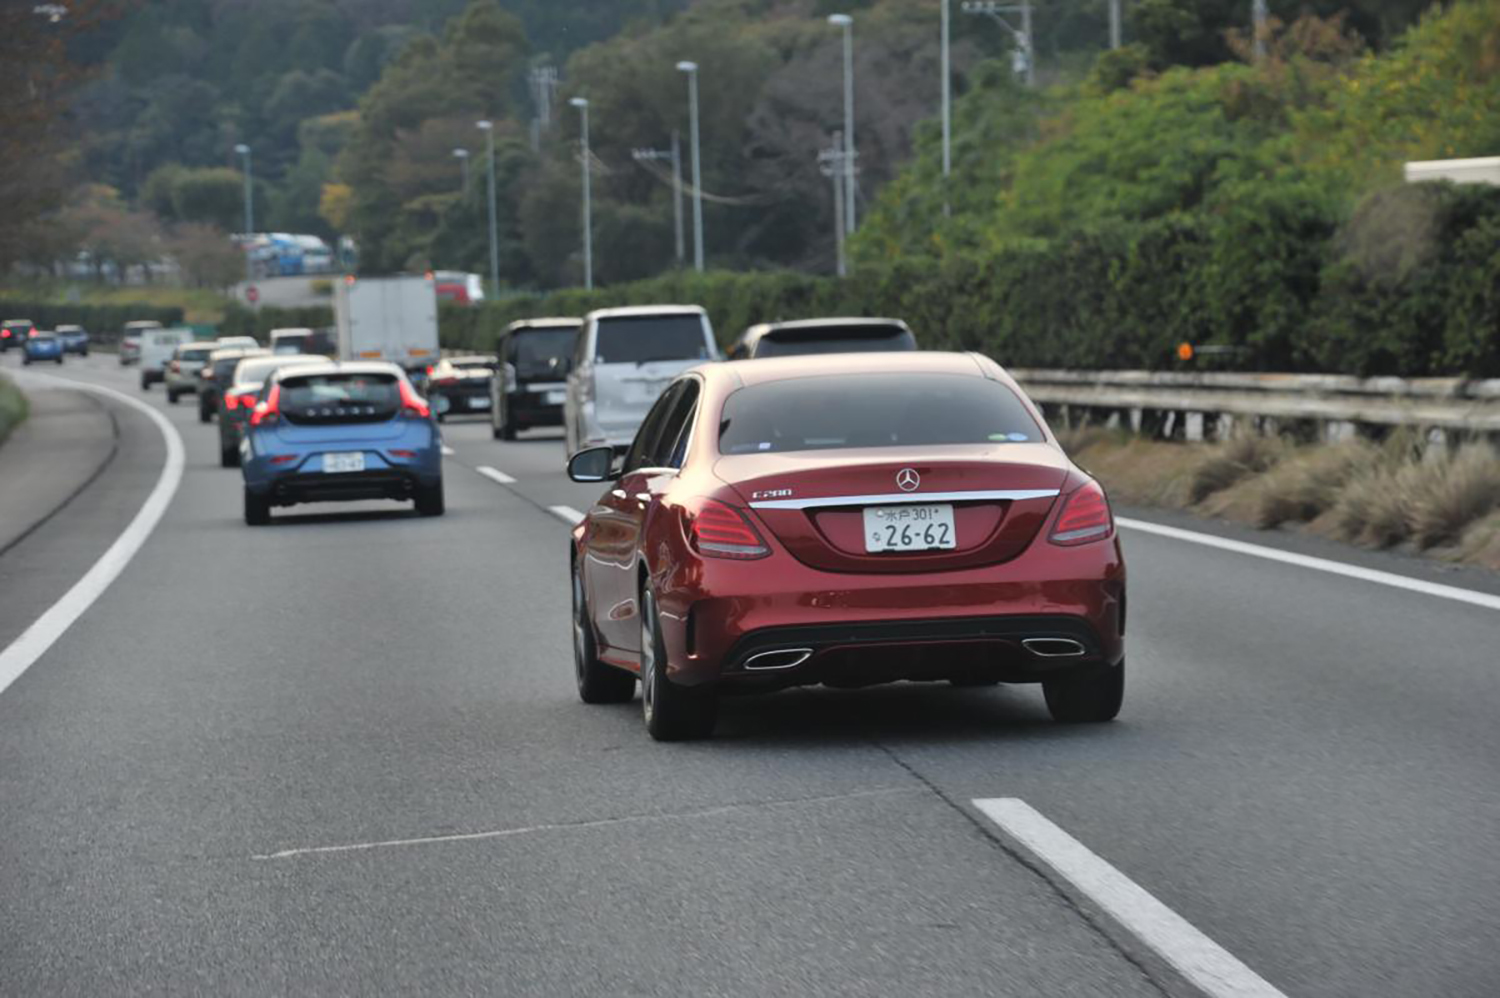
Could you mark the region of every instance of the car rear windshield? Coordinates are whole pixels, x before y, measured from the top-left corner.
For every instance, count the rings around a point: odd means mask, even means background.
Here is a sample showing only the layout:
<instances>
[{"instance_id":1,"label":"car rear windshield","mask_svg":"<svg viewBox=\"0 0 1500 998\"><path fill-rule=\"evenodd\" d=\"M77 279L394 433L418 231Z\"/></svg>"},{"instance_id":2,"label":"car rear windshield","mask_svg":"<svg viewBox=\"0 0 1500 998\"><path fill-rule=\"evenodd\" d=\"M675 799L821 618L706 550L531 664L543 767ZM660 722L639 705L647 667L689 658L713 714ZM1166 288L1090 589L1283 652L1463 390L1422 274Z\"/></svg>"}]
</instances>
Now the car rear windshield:
<instances>
[{"instance_id":1,"label":"car rear windshield","mask_svg":"<svg viewBox=\"0 0 1500 998\"><path fill-rule=\"evenodd\" d=\"M205 346L201 347L180 347L178 353L180 359L195 361L206 361L209 356L217 347L212 346Z\"/></svg>"},{"instance_id":2,"label":"car rear windshield","mask_svg":"<svg viewBox=\"0 0 1500 998\"><path fill-rule=\"evenodd\" d=\"M239 366L235 369L234 380L239 383L252 384L258 384L263 382L279 368L289 366L286 358L277 356L267 358L240 361Z\"/></svg>"},{"instance_id":3,"label":"car rear windshield","mask_svg":"<svg viewBox=\"0 0 1500 998\"><path fill-rule=\"evenodd\" d=\"M357 372L341 372L324 374L287 376L280 381L279 409L286 418L299 423L327 423L364 422L389 418L401 407L399 381L393 374Z\"/></svg>"},{"instance_id":4,"label":"car rear windshield","mask_svg":"<svg viewBox=\"0 0 1500 998\"><path fill-rule=\"evenodd\" d=\"M624 317L599 320L595 353L599 363L643 363L659 360L710 359L710 352L701 317L694 315L665 315L659 316Z\"/></svg>"},{"instance_id":5,"label":"car rear windshield","mask_svg":"<svg viewBox=\"0 0 1500 998\"><path fill-rule=\"evenodd\" d=\"M755 358L813 354L864 352L908 351L917 349L915 339L909 331L900 327L883 325L852 325L811 329L773 330L767 333L756 345L754 354Z\"/></svg>"},{"instance_id":6,"label":"car rear windshield","mask_svg":"<svg viewBox=\"0 0 1500 998\"><path fill-rule=\"evenodd\" d=\"M1045 435L1019 398L1006 386L974 376L930 374L859 374L797 378L746 387L730 395L723 408L720 427L720 452L730 454L859 448L1041 441Z\"/></svg>"},{"instance_id":7,"label":"car rear windshield","mask_svg":"<svg viewBox=\"0 0 1500 998\"><path fill-rule=\"evenodd\" d=\"M577 327L526 330L513 333L516 372L519 377L560 374L564 371L573 352L577 333Z\"/></svg>"}]
</instances>

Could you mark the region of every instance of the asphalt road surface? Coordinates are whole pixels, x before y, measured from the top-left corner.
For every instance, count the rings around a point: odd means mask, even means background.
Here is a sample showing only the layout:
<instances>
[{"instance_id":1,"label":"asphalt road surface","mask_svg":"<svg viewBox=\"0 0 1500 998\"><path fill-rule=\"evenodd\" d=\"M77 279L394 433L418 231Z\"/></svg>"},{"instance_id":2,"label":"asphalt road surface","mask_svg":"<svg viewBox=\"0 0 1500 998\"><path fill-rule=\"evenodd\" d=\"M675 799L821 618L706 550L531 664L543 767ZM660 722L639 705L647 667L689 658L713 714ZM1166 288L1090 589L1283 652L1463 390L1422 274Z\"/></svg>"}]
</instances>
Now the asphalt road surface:
<instances>
[{"instance_id":1,"label":"asphalt road surface","mask_svg":"<svg viewBox=\"0 0 1500 998\"><path fill-rule=\"evenodd\" d=\"M977 691L908 685L850 692L804 690L726 701L718 737L700 744L653 744L641 729L638 704L593 708L577 702L570 671L564 509L586 510L598 490L566 482L558 433L498 444L482 421L446 424L448 516L424 520L393 504L295 508L260 530L242 524L239 473L217 468L214 431L156 389L145 397L165 413L187 448L183 478L158 526L111 586L0 697L0 995L387 992L639 995L1156 995L1173 986L1113 925L984 817L973 800L1018 797L1288 996L1476 996L1500 994L1500 611L1136 531L1124 533L1131 578L1130 683L1121 720L1092 728L1052 725L1034 687ZM110 465L65 507L0 557L0 650L83 576L142 506L167 457L162 432L129 405L105 398L119 435ZM47 373L140 394L133 371L94 357ZM1348 561L1495 592L1494 580L1364 553Z\"/></svg>"}]
</instances>

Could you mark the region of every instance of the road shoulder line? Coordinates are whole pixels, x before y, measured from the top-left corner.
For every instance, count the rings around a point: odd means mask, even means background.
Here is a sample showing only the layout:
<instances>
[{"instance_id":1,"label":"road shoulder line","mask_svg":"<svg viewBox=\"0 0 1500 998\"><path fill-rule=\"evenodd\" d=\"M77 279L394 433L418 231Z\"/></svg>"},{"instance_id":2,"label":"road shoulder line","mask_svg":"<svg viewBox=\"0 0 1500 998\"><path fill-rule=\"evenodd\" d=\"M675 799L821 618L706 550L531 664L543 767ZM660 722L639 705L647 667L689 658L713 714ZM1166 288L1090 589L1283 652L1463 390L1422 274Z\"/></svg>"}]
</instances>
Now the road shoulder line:
<instances>
[{"instance_id":1,"label":"road shoulder line","mask_svg":"<svg viewBox=\"0 0 1500 998\"><path fill-rule=\"evenodd\" d=\"M474 470L479 474L496 482L499 484L506 485L516 484L517 480L513 477L499 470L489 466L477 466Z\"/></svg>"},{"instance_id":2,"label":"road shoulder line","mask_svg":"<svg viewBox=\"0 0 1500 998\"><path fill-rule=\"evenodd\" d=\"M1254 544L1131 518L1120 517L1115 522L1124 528L1295 566L1500 611L1500 596L1427 581L1380 570Z\"/></svg>"},{"instance_id":3,"label":"road shoulder line","mask_svg":"<svg viewBox=\"0 0 1500 998\"><path fill-rule=\"evenodd\" d=\"M564 505L547 506L548 511L571 526L578 525L584 518L584 514L576 509L572 507Z\"/></svg>"},{"instance_id":4,"label":"road shoulder line","mask_svg":"<svg viewBox=\"0 0 1500 998\"><path fill-rule=\"evenodd\" d=\"M1117 928L1145 947L1193 990L1185 993L1220 998L1287 998L1280 991L1143 888L1019 798L974 799L973 804L1014 843L1065 890L1086 900Z\"/></svg>"},{"instance_id":5,"label":"road shoulder line","mask_svg":"<svg viewBox=\"0 0 1500 998\"><path fill-rule=\"evenodd\" d=\"M108 588L124 569L150 536L166 511L181 481L184 465L184 446L179 433L158 409L123 393L107 387L41 375L32 375L37 378L111 398L142 412L156 425L164 440L166 456L159 478L136 515L111 545L80 579L4 650L0 652L0 694L31 667Z\"/></svg>"}]
</instances>

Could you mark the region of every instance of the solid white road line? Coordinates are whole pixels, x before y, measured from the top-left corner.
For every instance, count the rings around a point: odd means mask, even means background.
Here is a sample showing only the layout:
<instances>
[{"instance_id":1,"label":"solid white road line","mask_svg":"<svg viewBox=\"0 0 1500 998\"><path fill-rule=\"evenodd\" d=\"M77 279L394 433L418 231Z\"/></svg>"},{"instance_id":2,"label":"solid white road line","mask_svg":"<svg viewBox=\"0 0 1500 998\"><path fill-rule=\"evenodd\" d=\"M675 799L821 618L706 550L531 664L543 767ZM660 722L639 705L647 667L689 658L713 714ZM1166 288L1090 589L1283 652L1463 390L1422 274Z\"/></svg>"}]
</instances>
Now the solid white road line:
<instances>
[{"instance_id":1,"label":"solid white road line","mask_svg":"<svg viewBox=\"0 0 1500 998\"><path fill-rule=\"evenodd\" d=\"M441 446L441 454L444 456L453 456L456 452L453 448L445 444Z\"/></svg>"},{"instance_id":2,"label":"solid white road line","mask_svg":"<svg viewBox=\"0 0 1500 998\"><path fill-rule=\"evenodd\" d=\"M584 514L577 510L569 506L563 505L548 506L549 511L571 525L576 525L584 519Z\"/></svg>"},{"instance_id":3,"label":"solid white road line","mask_svg":"<svg viewBox=\"0 0 1500 998\"><path fill-rule=\"evenodd\" d=\"M517 480L513 477L492 467L486 466L479 466L474 469L480 474L500 484L505 485L515 484Z\"/></svg>"},{"instance_id":4,"label":"solid white road line","mask_svg":"<svg viewBox=\"0 0 1500 998\"><path fill-rule=\"evenodd\" d=\"M1178 974L1211 998L1283 998L1287 997L1164 904L1019 798L977 799L972 802L1022 848L1092 900L1111 919L1163 959Z\"/></svg>"},{"instance_id":5,"label":"solid white road line","mask_svg":"<svg viewBox=\"0 0 1500 998\"><path fill-rule=\"evenodd\" d=\"M28 374L23 377L107 396L139 410L154 422L161 433L166 447L166 459L158 480L133 520L84 576L25 631L0 653L0 694L43 655L98 598L118 576L149 537L165 512L180 483L184 464L184 446L178 431L157 409L123 393L106 387L39 374Z\"/></svg>"},{"instance_id":6,"label":"solid white road line","mask_svg":"<svg viewBox=\"0 0 1500 998\"><path fill-rule=\"evenodd\" d=\"M1500 610L1500 596L1421 580L1397 574L1300 554L1130 518L1117 518L1116 523L1125 528L1278 562L1482 607Z\"/></svg>"}]
</instances>

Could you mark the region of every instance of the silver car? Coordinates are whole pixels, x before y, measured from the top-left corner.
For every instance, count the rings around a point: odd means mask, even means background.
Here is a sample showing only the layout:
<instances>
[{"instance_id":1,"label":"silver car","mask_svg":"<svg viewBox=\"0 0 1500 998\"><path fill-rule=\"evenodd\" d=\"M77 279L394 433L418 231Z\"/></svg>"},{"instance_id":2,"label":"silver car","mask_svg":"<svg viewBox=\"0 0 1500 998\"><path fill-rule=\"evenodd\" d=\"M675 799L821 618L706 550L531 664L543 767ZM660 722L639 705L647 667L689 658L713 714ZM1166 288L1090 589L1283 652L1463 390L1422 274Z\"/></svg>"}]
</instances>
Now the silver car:
<instances>
[{"instance_id":1,"label":"silver car","mask_svg":"<svg viewBox=\"0 0 1500 998\"><path fill-rule=\"evenodd\" d=\"M575 346L574 364L568 376L564 417L566 440L570 454L588 447L608 445L622 450L630 445L641 422L662 391L683 370L719 357L707 312L699 306L644 306L598 310L586 316Z\"/></svg>"}]
</instances>

